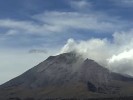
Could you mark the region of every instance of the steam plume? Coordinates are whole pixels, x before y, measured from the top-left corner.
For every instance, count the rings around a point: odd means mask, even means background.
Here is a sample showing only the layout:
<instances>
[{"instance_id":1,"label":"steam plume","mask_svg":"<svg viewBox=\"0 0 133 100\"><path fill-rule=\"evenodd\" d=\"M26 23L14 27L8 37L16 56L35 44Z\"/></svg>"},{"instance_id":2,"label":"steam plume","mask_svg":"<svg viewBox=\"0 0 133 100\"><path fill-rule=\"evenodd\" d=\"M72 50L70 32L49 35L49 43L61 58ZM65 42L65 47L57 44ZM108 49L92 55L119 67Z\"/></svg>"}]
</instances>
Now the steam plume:
<instances>
[{"instance_id":1,"label":"steam plume","mask_svg":"<svg viewBox=\"0 0 133 100\"><path fill-rule=\"evenodd\" d=\"M100 64L110 69L111 70L119 73L133 75L133 38L132 31L128 32L121 32L119 33L117 32L113 34L113 38L114 39L110 40L106 38L102 39L97 38L93 38L85 41L79 40L81 41L77 41L71 38L70 40L69 38L67 42L61 50L61 53L74 51L82 55L83 55L84 58L88 58L92 59L96 61Z\"/></svg>"}]
</instances>

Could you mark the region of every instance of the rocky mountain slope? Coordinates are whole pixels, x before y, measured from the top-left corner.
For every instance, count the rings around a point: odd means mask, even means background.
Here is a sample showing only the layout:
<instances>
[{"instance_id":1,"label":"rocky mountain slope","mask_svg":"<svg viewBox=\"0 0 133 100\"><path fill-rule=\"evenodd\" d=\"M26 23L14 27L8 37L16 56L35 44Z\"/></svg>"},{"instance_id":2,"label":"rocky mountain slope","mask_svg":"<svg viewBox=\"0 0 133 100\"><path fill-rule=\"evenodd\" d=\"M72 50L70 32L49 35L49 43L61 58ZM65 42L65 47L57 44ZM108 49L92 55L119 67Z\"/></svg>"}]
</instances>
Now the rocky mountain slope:
<instances>
[{"instance_id":1,"label":"rocky mountain slope","mask_svg":"<svg viewBox=\"0 0 133 100\"><path fill-rule=\"evenodd\" d=\"M14 98L21 98L22 100L26 98L33 98L36 100L40 100L46 98L69 98L73 97L80 98L98 98L115 97L128 96L132 96L133 94L133 78L124 76L117 73L111 72L94 61L90 59L84 59L74 53L66 53L55 56L51 56L44 61L39 64L21 75L11 80L0 86L0 97L2 100L7 99L11 99L18 100Z\"/></svg>"}]
</instances>

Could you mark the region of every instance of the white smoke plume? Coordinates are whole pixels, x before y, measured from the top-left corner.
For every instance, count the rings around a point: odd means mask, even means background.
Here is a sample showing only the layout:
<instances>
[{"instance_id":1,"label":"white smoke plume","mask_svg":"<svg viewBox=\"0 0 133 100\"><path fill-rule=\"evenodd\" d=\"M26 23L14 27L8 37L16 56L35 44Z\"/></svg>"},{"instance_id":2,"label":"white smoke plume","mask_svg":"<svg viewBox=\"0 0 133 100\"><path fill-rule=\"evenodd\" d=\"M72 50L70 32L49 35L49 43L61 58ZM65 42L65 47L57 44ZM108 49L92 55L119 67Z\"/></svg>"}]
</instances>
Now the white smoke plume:
<instances>
[{"instance_id":1,"label":"white smoke plume","mask_svg":"<svg viewBox=\"0 0 133 100\"><path fill-rule=\"evenodd\" d=\"M61 53L74 51L82 55L83 55L84 58L87 58L95 60L95 61L104 66L115 72L121 73L124 74L132 75L133 77L133 31L129 31L131 32L121 32L119 33L117 32L113 34L113 39L109 40L111 39L103 38L105 39L94 38L84 41L76 41L73 39L68 39L67 43L64 46L61 50Z\"/></svg>"}]
</instances>

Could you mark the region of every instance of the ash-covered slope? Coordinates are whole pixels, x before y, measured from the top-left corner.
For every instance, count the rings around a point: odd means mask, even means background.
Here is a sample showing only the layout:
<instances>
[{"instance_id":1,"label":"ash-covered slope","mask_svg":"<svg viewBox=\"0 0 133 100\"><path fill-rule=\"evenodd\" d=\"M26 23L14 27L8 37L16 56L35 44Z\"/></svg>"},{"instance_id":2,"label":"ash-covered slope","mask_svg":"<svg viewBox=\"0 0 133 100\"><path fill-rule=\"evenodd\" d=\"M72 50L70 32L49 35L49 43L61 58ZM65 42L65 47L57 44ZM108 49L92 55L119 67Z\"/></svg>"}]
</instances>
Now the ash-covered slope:
<instances>
[{"instance_id":1,"label":"ash-covered slope","mask_svg":"<svg viewBox=\"0 0 133 100\"><path fill-rule=\"evenodd\" d=\"M56 56L51 56L45 60L46 61L40 63L40 64L29 70L23 74L12 80L2 85L2 87L7 87L18 86L30 88L35 88L44 87L50 85L61 85L67 83L65 82L69 82L73 83L79 81L78 70L79 70L78 65L80 68L81 60L83 60L76 56L76 54L70 53L65 53L67 54L63 54Z\"/></svg>"},{"instance_id":2,"label":"ash-covered slope","mask_svg":"<svg viewBox=\"0 0 133 100\"><path fill-rule=\"evenodd\" d=\"M89 81L92 83L96 85L104 83L108 84L109 79L110 81L109 71L105 68L104 68L95 62L95 61L87 59L85 61L74 53L66 53L56 56L51 56L43 62L33 68L29 70L23 74L12 80L2 85L2 87L6 87L19 86L29 88L35 88L44 87L49 85L53 85L57 86L64 85L69 83L74 84L72 83L82 82L80 81L85 82Z\"/></svg>"},{"instance_id":3,"label":"ash-covered slope","mask_svg":"<svg viewBox=\"0 0 133 100\"><path fill-rule=\"evenodd\" d=\"M37 98L38 97L55 96L59 97L64 96L74 96L78 94L80 96L88 96L93 97L95 93L95 97L100 95L103 94L107 96L110 95L116 95L122 93L126 93L122 91L127 91L128 95L133 93L133 89L132 81L133 83L133 78L129 77L126 77L116 73L111 72L94 61L89 59L83 60L80 56L75 54L76 53L65 53L57 56L51 56L43 62L36 66L19 76L11 80L0 86L0 95L6 96L5 95L5 94L9 96L17 96L26 97L30 95L30 96L34 97L35 95L33 95L35 92ZM27 92L25 91L30 91L31 94L26 94Z\"/></svg>"}]
</instances>

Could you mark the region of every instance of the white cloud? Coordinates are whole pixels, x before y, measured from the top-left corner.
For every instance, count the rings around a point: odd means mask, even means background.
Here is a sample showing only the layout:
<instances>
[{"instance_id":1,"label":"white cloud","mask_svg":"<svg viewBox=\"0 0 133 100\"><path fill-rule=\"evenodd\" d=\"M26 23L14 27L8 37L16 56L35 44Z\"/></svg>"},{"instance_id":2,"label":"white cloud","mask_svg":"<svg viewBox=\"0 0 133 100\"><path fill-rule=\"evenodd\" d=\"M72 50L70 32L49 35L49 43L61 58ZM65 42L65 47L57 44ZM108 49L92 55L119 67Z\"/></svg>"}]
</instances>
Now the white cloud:
<instances>
[{"instance_id":1,"label":"white cloud","mask_svg":"<svg viewBox=\"0 0 133 100\"><path fill-rule=\"evenodd\" d=\"M54 11L56 12L45 12L44 14L36 15L32 18L42 21L41 22L47 23L48 25L52 25L53 27L57 26L56 27L55 29L59 29L59 30L64 32L65 31L69 32L69 30L74 29L92 30L98 32L110 32L122 29L122 28L126 27L126 23L123 24L123 21L119 22L117 18L111 18L108 16L100 14L100 13L96 15L94 12L94 14L90 13L86 14L84 13L72 12L58 12Z\"/></svg>"},{"instance_id":2,"label":"white cloud","mask_svg":"<svg viewBox=\"0 0 133 100\"><path fill-rule=\"evenodd\" d=\"M81 0L77 1L76 0L72 0L71 2L70 0L70 4L72 8L79 10L85 10L87 8L91 8L92 6L93 5L89 2L85 0Z\"/></svg>"},{"instance_id":3,"label":"white cloud","mask_svg":"<svg viewBox=\"0 0 133 100\"><path fill-rule=\"evenodd\" d=\"M133 5L133 0L122 0L123 3L127 3L131 4L132 3Z\"/></svg>"},{"instance_id":4,"label":"white cloud","mask_svg":"<svg viewBox=\"0 0 133 100\"><path fill-rule=\"evenodd\" d=\"M108 56L110 56L109 52L108 51L108 44L109 44L107 40L105 39L92 39L85 41L76 41L72 39L69 39L65 46L62 48L61 53L66 52L75 51L81 54L86 58L88 57L88 58L96 60L98 62L103 65L106 65L104 61L105 61ZM103 53L104 50L104 55Z\"/></svg>"},{"instance_id":5,"label":"white cloud","mask_svg":"<svg viewBox=\"0 0 133 100\"><path fill-rule=\"evenodd\" d=\"M124 51L121 53L117 55L113 55L111 59L109 59L109 63L112 63L116 61L120 61L124 59L125 59L125 61L129 59L132 59L133 55L133 49L126 51Z\"/></svg>"},{"instance_id":6,"label":"white cloud","mask_svg":"<svg viewBox=\"0 0 133 100\"><path fill-rule=\"evenodd\" d=\"M0 19L0 28L6 28L7 32L6 31L5 35L15 35L16 33L19 34L28 34L33 35L31 34L42 35L49 35L51 33L58 32L61 30L58 30L58 26L54 25L56 26L46 24L46 23L41 24L33 21L23 21L19 20L5 19Z\"/></svg>"},{"instance_id":7,"label":"white cloud","mask_svg":"<svg viewBox=\"0 0 133 100\"><path fill-rule=\"evenodd\" d=\"M0 28L6 29L8 31L4 33L8 35L24 34L28 35L27 34L31 35L34 34L43 36L44 35L59 34L70 33L72 29L73 30L89 30L94 31L100 33L109 33L121 30L127 28L128 25L127 22L123 21L119 21L119 18L111 17L108 16L102 13L90 12L86 13L78 12L64 12L52 11L50 12L46 12L32 16L30 17L35 20L22 20L4 19L0 19ZM84 3L81 5L85 4L86 1L79 1Z\"/></svg>"},{"instance_id":8,"label":"white cloud","mask_svg":"<svg viewBox=\"0 0 133 100\"><path fill-rule=\"evenodd\" d=\"M72 39L68 39L67 43L62 49L61 53L68 51L67 52L75 51L77 43Z\"/></svg>"},{"instance_id":9,"label":"white cloud","mask_svg":"<svg viewBox=\"0 0 133 100\"><path fill-rule=\"evenodd\" d=\"M133 7L133 0L112 0L118 5L128 7Z\"/></svg>"},{"instance_id":10,"label":"white cloud","mask_svg":"<svg viewBox=\"0 0 133 100\"><path fill-rule=\"evenodd\" d=\"M83 57L87 58L87 57L96 61L102 65L108 68L113 71L120 73L126 74L133 75L133 35L131 30L130 32L126 32L114 33L113 37L113 41L111 41L107 39L100 39L96 38L90 39L86 41L76 41L72 39L69 39L65 46L61 49L61 53L64 52L76 51L77 52L83 55Z\"/></svg>"},{"instance_id":11,"label":"white cloud","mask_svg":"<svg viewBox=\"0 0 133 100\"><path fill-rule=\"evenodd\" d=\"M16 30L11 30L13 29L10 30L5 34L9 36L12 35L10 36L18 34L19 32Z\"/></svg>"}]
</instances>

